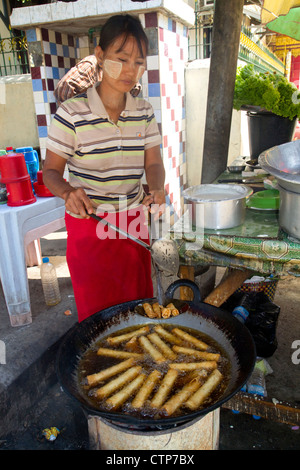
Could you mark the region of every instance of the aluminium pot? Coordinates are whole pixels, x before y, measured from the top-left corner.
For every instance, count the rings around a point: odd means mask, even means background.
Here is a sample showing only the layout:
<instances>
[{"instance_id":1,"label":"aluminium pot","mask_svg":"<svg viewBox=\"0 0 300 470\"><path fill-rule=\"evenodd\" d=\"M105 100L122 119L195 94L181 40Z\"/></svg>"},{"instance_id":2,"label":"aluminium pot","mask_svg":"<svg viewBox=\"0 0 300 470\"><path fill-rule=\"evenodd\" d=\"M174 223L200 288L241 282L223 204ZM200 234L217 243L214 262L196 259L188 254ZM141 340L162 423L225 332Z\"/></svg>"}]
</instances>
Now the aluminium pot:
<instances>
[{"instance_id":1,"label":"aluminium pot","mask_svg":"<svg viewBox=\"0 0 300 470\"><path fill-rule=\"evenodd\" d=\"M197 285L190 280L179 279L170 285L166 292L166 297L175 301L174 296L175 291L181 286L188 286L194 291L194 302L177 301L181 312L178 316L168 319L151 319L139 314L135 310L138 305L144 302L154 301L154 299L141 299L113 306L97 313L72 327L62 340L57 356L56 367L58 379L64 391L79 403L85 412L121 426L127 426L138 431L170 429L202 417L220 406L234 395L244 385L251 374L255 363L256 353L254 341L247 328L229 313L218 308L201 302L201 296ZM171 323L178 326L187 327L201 331L215 340L226 352L231 364L229 381L226 390L219 400L206 408L177 417L171 417L159 419L150 419L140 418L119 412L99 410L92 404L87 399L81 392L77 375L79 362L86 351L98 340L121 329L148 323Z\"/></svg>"},{"instance_id":2,"label":"aluminium pot","mask_svg":"<svg viewBox=\"0 0 300 470\"><path fill-rule=\"evenodd\" d=\"M280 192L279 222L279 226L290 235L300 240L300 216L299 218L300 210L300 193L296 193L283 188L279 184L278 188Z\"/></svg>"},{"instance_id":3,"label":"aluminium pot","mask_svg":"<svg viewBox=\"0 0 300 470\"><path fill-rule=\"evenodd\" d=\"M240 225L245 221L246 207L246 199L252 194L252 190L246 186L238 184L201 184L203 185L193 186L185 190L183 194L189 217L192 226L197 228L218 230L232 228Z\"/></svg>"}]
</instances>

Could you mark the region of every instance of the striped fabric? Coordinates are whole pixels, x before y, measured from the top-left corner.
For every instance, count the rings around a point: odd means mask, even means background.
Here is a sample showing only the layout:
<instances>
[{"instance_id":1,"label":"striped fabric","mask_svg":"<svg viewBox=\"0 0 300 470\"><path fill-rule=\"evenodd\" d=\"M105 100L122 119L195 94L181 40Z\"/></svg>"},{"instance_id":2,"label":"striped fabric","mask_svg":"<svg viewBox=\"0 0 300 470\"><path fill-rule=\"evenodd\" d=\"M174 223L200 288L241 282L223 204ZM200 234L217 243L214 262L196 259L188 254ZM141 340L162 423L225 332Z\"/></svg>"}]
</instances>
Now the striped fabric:
<instances>
[{"instance_id":1,"label":"striped fabric","mask_svg":"<svg viewBox=\"0 0 300 470\"><path fill-rule=\"evenodd\" d=\"M54 91L54 95L56 99L58 105L70 98L85 91L87 89L101 79L101 69L98 63L97 59L95 55L91 55L84 58L66 73L61 79L58 83Z\"/></svg>"},{"instance_id":2,"label":"striped fabric","mask_svg":"<svg viewBox=\"0 0 300 470\"><path fill-rule=\"evenodd\" d=\"M97 92L97 84L86 92L68 100L60 106L50 126L46 147L67 160L69 172L69 182L74 187L83 187L95 207L104 204L107 211L122 210L132 207L142 200L143 193L141 181L144 171L144 151L162 142L152 107L148 102L141 98L134 98L127 92L125 109L121 114L117 125L110 120L103 104Z\"/></svg>"}]
</instances>

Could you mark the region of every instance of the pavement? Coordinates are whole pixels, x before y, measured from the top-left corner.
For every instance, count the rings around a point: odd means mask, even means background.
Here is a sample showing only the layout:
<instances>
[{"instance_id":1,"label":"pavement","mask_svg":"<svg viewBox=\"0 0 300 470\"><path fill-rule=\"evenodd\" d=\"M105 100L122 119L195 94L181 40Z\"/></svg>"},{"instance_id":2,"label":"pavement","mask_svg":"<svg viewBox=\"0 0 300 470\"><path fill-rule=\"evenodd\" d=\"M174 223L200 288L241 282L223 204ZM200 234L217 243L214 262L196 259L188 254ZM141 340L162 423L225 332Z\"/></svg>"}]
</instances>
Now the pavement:
<instances>
[{"instance_id":1,"label":"pavement","mask_svg":"<svg viewBox=\"0 0 300 470\"><path fill-rule=\"evenodd\" d=\"M56 354L61 340L65 334L78 320L71 282L65 258L66 234L64 229L41 239L42 256L47 256L56 265L62 299L61 303L53 307L45 306L39 274L38 266L28 268L28 273L33 319L31 325L11 328L2 292L0 287L0 338L5 346L5 363L0 363L0 450L89 450L89 441L86 415L78 403L64 392L57 381L55 370ZM235 414L230 410L221 408L219 450L300 450L300 433L299 427L263 419L255 420L252 416L243 413ZM270 360L272 367L282 367L281 371L269 385L272 396L283 392L283 399L288 398L300 404L299 380L300 366L292 368L290 373L283 360L290 362L290 339L287 335L285 309L288 305L288 314L293 322L293 328L288 328L295 340L300 338L299 320L296 316L298 312L300 279L288 280L289 289L284 285L278 288L278 300L282 306L281 321L278 325L279 344L278 350ZM43 430L53 426L59 428L59 433L55 441L48 441L43 434ZM278 377L282 375L289 380L281 382Z\"/></svg>"}]
</instances>

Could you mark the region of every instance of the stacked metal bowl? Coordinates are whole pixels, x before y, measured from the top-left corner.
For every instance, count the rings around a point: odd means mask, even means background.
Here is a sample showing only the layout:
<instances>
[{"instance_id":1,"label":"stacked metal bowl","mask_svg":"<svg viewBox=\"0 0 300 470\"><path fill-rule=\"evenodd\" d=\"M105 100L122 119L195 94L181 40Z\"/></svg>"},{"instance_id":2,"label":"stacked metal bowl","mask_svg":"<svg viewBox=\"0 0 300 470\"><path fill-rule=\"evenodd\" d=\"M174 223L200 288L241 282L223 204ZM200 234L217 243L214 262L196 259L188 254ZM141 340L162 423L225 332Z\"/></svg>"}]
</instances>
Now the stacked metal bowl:
<instances>
[{"instance_id":1,"label":"stacked metal bowl","mask_svg":"<svg viewBox=\"0 0 300 470\"><path fill-rule=\"evenodd\" d=\"M291 142L274 147L267 150L260 155L258 160L261 168L276 178L280 195L279 220L280 227L295 238L300 239L300 140L296 140Z\"/></svg>"}]
</instances>

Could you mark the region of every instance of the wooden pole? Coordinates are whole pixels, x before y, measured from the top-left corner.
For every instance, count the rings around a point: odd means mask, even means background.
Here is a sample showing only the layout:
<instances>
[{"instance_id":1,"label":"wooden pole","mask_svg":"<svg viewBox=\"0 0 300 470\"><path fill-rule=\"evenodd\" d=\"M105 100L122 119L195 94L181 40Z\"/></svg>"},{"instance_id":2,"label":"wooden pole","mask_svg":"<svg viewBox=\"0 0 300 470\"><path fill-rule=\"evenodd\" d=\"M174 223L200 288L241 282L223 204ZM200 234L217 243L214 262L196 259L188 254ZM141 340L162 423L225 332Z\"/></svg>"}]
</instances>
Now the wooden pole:
<instances>
[{"instance_id":1,"label":"wooden pole","mask_svg":"<svg viewBox=\"0 0 300 470\"><path fill-rule=\"evenodd\" d=\"M206 116L206 122L203 153L202 183L210 184L226 169L227 163L230 134L235 80L243 12L244 0L216 0L214 16L212 46Z\"/></svg>"}]
</instances>

